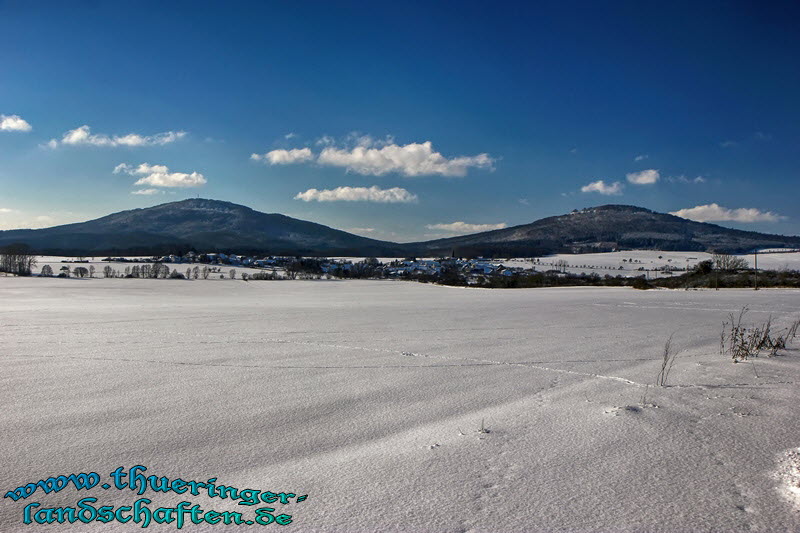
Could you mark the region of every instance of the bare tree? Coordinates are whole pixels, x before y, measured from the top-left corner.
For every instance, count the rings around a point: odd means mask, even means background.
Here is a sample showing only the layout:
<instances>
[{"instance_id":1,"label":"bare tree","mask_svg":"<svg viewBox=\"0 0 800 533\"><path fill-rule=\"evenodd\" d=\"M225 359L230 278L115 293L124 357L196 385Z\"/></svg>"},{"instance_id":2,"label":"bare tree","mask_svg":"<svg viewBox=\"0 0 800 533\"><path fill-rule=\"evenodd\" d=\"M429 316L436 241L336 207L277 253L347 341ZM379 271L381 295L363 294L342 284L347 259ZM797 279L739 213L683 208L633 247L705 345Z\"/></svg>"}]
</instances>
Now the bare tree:
<instances>
[{"instance_id":1,"label":"bare tree","mask_svg":"<svg viewBox=\"0 0 800 533\"><path fill-rule=\"evenodd\" d=\"M88 270L89 272L89 277L91 277L93 278L96 271L95 267L94 265L90 265Z\"/></svg>"},{"instance_id":2,"label":"bare tree","mask_svg":"<svg viewBox=\"0 0 800 533\"><path fill-rule=\"evenodd\" d=\"M81 278L85 277L89 274L89 270L87 268L83 267L77 267L73 270L73 274L77 277Z\"/></svg>"},{"instance_id":3,"label":"bare tree","mask_svg":"<svg viewBox=\"0 0 800 533\"><path fill-rule=\"evenodd\" d=\"M206 266L204 266L202 270L202 276L204 280L208 279L210 272L209 268Z\"/></svg>"},{"instance_id":4,"label":"bare tree","mask_svg":"<svg viewBox=\"0 0 800 533\"><path fill-rule=\"evenodd\" d=\"M712 259L714 267L719 270L730 271L750 268L747 260L741 257L720 253L712 254Z\"/></svg>"},{"instance_id":5,"label":"bare tree","mask_svg":"<svg viewBox=\"0 0 800 533\"><path fill-rule=\"evenodd\" d=\"M0 249L0 271L10 273L21 276L30 276L33 268L36 264L36 258L26 244L11 244Z\"/></svg>"},{"instance_id":6,"label":"bare tree","mask_svg":"<svg viewBox=\"0 0 800 533\"><path fill-rule=\"evenodd\" d=\"M103 270L104 277L107 278L113 277L113 270L111 266L110 265L106 265Z\"/></svg>"},{"instance_id":7,"label":"bare tree","mask_svg":"<svg viewBox=\"0 0 800 533\"><path fill-rule=\"evenodd\" d=\"M291 263L285 266L286 278L293 280L297 279L298 275L300 271L301 267L300 263L298 261L294 261Z\"/></svg>"},{"instance_id":8,"label":"bare tree","mask_svg":"<svg viewBox=\"0 0 800 533\"><path fill-rule=\"evenodd\" d=\"M236 274L236 270L234 269L230 269L229 274L230 279L235 279Z\"/></svg>"},{"instance_id":9,"label":"bare tree","mask_svg":"<svg viewBox=\"0 0 800 533\"><path fill-rule=\"evenodd\" d=\"M168 276L169 272L169 268L161 262L154 262L150 267L149 275L148 277L156 279L166 277L164 273L165 268Z\"/></svg>"},{"instance_id":10,"label":"bare tree","mask_svg":"<svg viewBox=\"0 0 800 533\"><path fill-rule=\"evenodd\" d=\"M41 269L40 273L40 277L52 277L53 275L53 271L50 265L44 265Z\"/></svg>"}]
</instances>

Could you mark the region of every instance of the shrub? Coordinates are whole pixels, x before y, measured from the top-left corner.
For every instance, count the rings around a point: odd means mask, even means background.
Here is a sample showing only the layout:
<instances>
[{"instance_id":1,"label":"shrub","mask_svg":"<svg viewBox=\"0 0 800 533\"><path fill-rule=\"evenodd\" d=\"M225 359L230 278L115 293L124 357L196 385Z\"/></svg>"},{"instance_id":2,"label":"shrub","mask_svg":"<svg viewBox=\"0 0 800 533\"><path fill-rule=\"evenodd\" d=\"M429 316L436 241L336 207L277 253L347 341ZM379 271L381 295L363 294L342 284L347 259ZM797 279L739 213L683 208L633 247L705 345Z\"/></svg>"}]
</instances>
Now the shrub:
<instances>
[{"instance_id":1,"label":"shrub","mask_svg":"<svg viewBox=\"0 0 800 533\"><path fill-rule=\"evenodd\" d=\"M695 272L702 274L707 274L711 272L714 268L714 262L711 260L706 260L699 263L695 266Z\"/></svg>"},{"instance_id":2,"label":"shrub","mask_svg":"<svg viewBox=\"0 0 800 533\"><path fill-rule=\"evenodd\" d=\"M671 335L666 342L664 348L661 369L657 376L656 384L663 387L667 385L668 376L674 363L677 353L673 351L671 342L673 335Z\"/></svg>"},{"instance_id":3,"label":"shrub","mask_svg":"<svg viewBox=\"0 0 800 533\"><path fill-rule=\"evenodd\" d=\"M781 333L773 334L771 316L761 326L743 326L743 319L748 310L745 305L737 316L730 312L728 320L724 322L720 338L720 353L729 355L734 362L745 361L749 358L758 356L762 351L768 351L770 356L776 356L780 350L786 349L787 344L794 340L797 334L798 327L800 327L800 319L794 322Z\"/></svg>"}]
</instances>

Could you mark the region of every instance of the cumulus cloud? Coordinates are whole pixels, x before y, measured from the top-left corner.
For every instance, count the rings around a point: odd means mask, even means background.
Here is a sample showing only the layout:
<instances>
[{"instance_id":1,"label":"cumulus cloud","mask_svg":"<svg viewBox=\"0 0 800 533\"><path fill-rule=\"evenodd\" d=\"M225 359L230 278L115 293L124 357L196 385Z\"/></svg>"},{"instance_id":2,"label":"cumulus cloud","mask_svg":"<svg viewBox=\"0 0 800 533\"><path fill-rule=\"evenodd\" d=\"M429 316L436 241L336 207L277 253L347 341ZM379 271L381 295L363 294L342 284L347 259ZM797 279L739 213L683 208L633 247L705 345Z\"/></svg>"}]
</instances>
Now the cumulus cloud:
<instances>
[{"instance_id":1,"label":"cumulus cloud","mask_svg":"<svg viewBox=\"0 0 800 533\"><path fill-rule=\"evenodd\" d=\"M755 208L745 208L729 209L714 203L689 208L683 209L669 213L676 216L700 222L709 222L730 221L746 223L763 222L775 222L787 218L768 211L765 212Z\"/></svg>"},{"instance_id":2,"label":"cumulus cloud","mask_svg":"<svg viewBox=\"0 0 800 533\"><path fill-rule=\"evenodd\" d=\"M453 177L464 177L470 168L482 168L492 170L495 159L484 153L471 156L463 156L448 158L433 149L431 141L401 145L397 144L392 136L379 139L353 132L344 137L343 145L338 145L334 138L327 136L320 137L315 143L322 150L317 154L313 153L310 148L288 149L278 149L262 154L251 154L251 160L268 162L272 164L290 164L315 162L319 165L341 167L358 174L378 176L393 172L407 176L438 175Z\"/></svg>"},{"instance_id":3,"label":"cumulus cloud","mask_svg":"<svg viewBox=\"0 0 800 533\"><path fill-rule=\"evenodd\" d=\"M581 192L597 192L604 195L617 195L621 194L623 186L620 182L615 182L612 184L607 184L602 180L597 180L586 185L581 188Z\"/></svg>"},{"instance_id":4,"label":"cumulus cloud","mask_svg":"<svg viewBox=\"0 0 800 533\"><path fill-rule=\"evenodd\" d=\"M309 189L296 195L294 199L301 200L308 202L314 201L323 202L348 201L363 201L381 203L414 203L418 201L417 196L402 188L396 187L388 189L381 189L376 186L368 187L353 187L345 186L330 190Z\"/></svg>"},{"instance_id":5,"label":"cumulus cloud","mask_svg":"<svg viewBox=\"0 0 800 533\"><path fill-rule=\"evenodd\" d=\"M452 177L464 177L470 167L492 169L495 160L485 153L472 156L464 156L448 158L433 150L431 141L401 145L391 143L377 146L365 141L369 137L364 137L359 145L352 148L325 147L317 158L318 164L343 167L350 171L365 175L382 175L392 172L397 172L406 176L437 175Z\"/></svg>"},{"instance_id":6,"label":"cumulus cloud","mask_svg":"<svg viewBox=\"0 0 800 533\"><path fill-rule=\"evenodd\" d=\"M59 145L113 147L124 146L133 147L166 145L185 137L186 131L172 131L160 133L150 136L144 136L133 133L121 135L92 134L89 125L84 125L72 130L68 131L63 135L61 140L51 139L45 146L56 149Z\"/></svg>"},{"instance_id":7,"label":"cumulus cloud","mask_svg":"<svg viewBox=\"0 0 800 533\"><path fill-rule=\"evenodd\" d=\"M627 181L633 184L642 185L653 184L657 182L660 178L659 171L655 169L642 170L644 171L630 173L626 174Z\"/></svg>"},{"instance_id":8,"label":"cumulus cloud","mask_svg":"<svg viewBox=\"0 0 800 533\"><path fill-rule=\"evenodd\" d=\"M507 228L507 223L487 224L476 224L466 223L462 221L455 221L457 222L448 223L432 224L426 225L426 228L434 230L442 230L452 233L463 234L474 233Z\"/></svg>"},{"instance_id":9,"label":"cumulus cloud","mask_svg":"<svg viewBox=\"0 0 800 533\"><path fill-rule=\"evenodd\" d=\"M176 172L170 172L168 167L164 165L152 165L145 163L136 166L123 163L116 166L113 172L116 174L124 173L132 176L140 177L133 185L140 186L148 185L154 187L178 187L182 188L203 186L207 181L203 175L197 172L188 173Z\"/></svg>"},{"instance_id":10,"label":"cumulus cloud","mask_svg":"<svg viewBox=\"0 0 800 533\"><path fill-rule=\"evenodd\" d=\"M301 149L293 149L289 150L281 149L271 151L264 154L263 155L254 153L250 156L252 160L269 162L271 165L282 164L280 165L300 163L312 160L313 158L313 154L309 148L303 148Z\"/></svg>"},{"instance_id":11,"label":"cumulus cloud","mask_svg":"<svg viewBox=\"0 0 800 533\"><path fill-rule=\"evenodd\" d=\"M0 131L15 132L28 132L32 130L32 126L18 115L4 115L0 114Z\"/></svg>"},{"instance_id":12,"label":"cumulus cloud","mask_svg":"<svg viewBox=\"0 0 800 533\"><path fill-rule=\"evenodd\" d=\"M642 155L637 155L634 159L634 161L641 161L646 159L650 156L646 154L640 154Z\"/></svg>"}]
</instances>

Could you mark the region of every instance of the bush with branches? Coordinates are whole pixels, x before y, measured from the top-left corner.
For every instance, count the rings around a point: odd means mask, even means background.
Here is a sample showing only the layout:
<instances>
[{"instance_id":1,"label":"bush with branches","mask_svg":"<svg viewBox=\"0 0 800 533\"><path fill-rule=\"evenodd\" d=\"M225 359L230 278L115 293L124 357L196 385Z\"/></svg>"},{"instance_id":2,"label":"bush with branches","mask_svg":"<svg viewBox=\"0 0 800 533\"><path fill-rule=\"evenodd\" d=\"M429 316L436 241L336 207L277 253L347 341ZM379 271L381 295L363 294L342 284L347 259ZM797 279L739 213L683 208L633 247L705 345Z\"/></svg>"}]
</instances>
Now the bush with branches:
<instances>
[{"instance_id":1,"label":"bush with branches","mask_svg":"<svg viewBox=\"0 0 800 533\"><path fill-rule=\"evenodd\" d=\"M720 253L712 254L712 260L714 268L725 271L743 270L749 268L749 264L744 258L732 255Z\"/></svg>"},{"instance_id":2,"label":"bush with branches","mask_svg":"<svg viewBox=\"0 0 800 533\"><path fill-rule=\"evenodd\" d=\"M773 331L772 319L771 315L762 325L748 326L744 324L744 318L749 309L745 305L736 317L733 313L729 314L728 320L724 321L720 338L720 353L729 355L734 363L746 360L751 357L756 357L763 351L769 352L769 356L776 356L780 350L785 350L788 344L796 338L798 327L800 327L800 320L794 321L790 326L779 333Z\"/></svg>"}]
</instances>

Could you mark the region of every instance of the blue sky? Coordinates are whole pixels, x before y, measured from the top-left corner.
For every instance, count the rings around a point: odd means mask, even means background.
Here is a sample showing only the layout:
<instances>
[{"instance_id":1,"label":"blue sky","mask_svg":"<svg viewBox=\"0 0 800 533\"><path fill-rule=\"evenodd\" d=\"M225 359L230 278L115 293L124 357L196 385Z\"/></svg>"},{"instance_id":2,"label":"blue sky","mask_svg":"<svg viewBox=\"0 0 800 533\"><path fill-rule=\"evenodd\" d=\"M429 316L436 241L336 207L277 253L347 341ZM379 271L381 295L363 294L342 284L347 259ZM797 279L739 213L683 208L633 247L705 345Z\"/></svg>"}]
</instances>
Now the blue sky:
<instances>
[{"instance_id":1,"label":"blue sky","mask_svg":"<svg viewBox=\"0 0 800 533\"><path fill-rule=\"evenodd\" d=\"M99 217L112 212L198 196L236 202L264 212L278 212L380 239L411 241L524 223L579 208L610 203L635 205L735 227L773 233L800 234L800 104L800 33L796 29L800 8L797 3L597 2L506 3L260 2L219 3L91 2L0 2L0 229L47 226Z\"/></svg>"}]
</instances>

